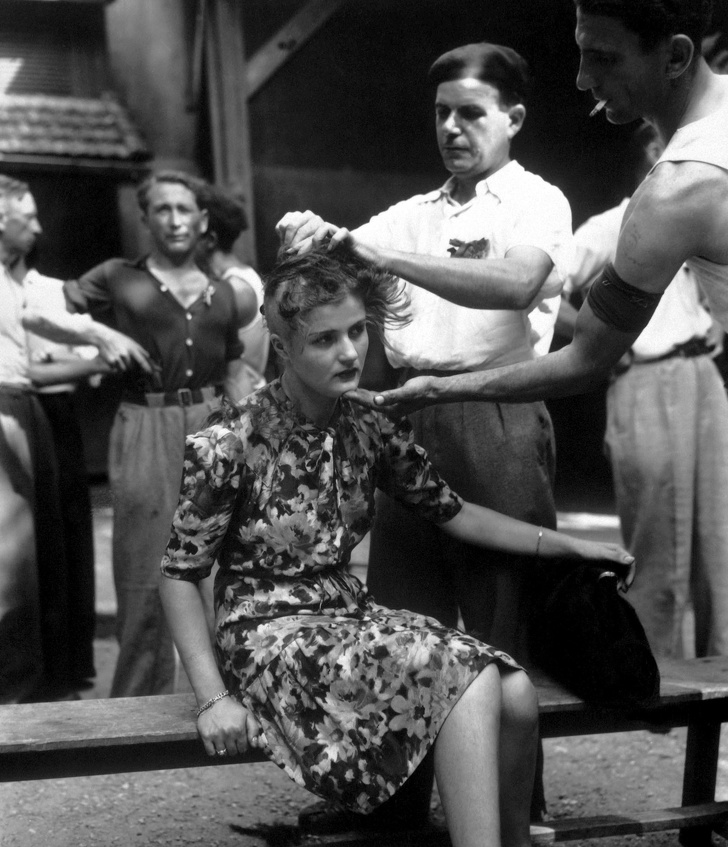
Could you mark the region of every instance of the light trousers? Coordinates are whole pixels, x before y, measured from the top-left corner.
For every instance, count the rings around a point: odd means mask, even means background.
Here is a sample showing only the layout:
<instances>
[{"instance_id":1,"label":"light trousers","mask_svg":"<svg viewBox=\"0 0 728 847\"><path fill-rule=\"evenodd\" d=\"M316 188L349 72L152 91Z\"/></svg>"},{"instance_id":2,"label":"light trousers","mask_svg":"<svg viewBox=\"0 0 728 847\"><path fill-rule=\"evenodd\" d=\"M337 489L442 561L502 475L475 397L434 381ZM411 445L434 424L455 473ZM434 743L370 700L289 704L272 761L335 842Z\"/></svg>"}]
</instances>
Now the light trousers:
<instances>
[{"instance_id":1,"label":"light trousers","mask_svg":"<svg viewBox=\"0 0 728 847\"><path fill-rule=\"evenodd\" d=\"M121 403L112 428L109 450L109 477L113 503L113 529L112 546L113 570L117 601L116 631L120 649L111 690L112 697L149 695L174 692L177 675L178 659L166 622L158 592L160 563L170 536L171 523L179 497L186 435L199 430L208 414L220 405L218 400L212 400L190 406L148 407L125 402Z\"/></svg>"},{"instance_id":2,"label":"light trousers","mask_svg":"<svg viewBox=\"0 0 728 847\"><path fill-rule=\"evenodd\" d=\"M728 654L728 399L717 369L708 355L691 358L676 357L662 362L634 366L614 380L608 391L606 443L613 469L617 507L625 544L636 558L637 575L628 597L638 612L656 656L681 657L694 646L683 644L684 618L691 600L695 615L695 653L699 656Z\"/></svg>"}]
</instances>

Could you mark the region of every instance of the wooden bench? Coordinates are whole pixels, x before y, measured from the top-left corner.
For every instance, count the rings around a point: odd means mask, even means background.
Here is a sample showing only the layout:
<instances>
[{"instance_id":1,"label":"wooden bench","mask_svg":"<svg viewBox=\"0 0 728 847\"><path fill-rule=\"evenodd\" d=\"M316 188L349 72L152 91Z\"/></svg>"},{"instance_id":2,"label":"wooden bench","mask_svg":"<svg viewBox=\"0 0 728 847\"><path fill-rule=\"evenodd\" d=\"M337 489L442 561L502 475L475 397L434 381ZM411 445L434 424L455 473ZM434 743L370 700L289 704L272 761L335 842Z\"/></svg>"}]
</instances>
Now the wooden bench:
<instances>
[{"instance_id":1,"label":"wooden bench","mask_svg":"<svg viewBox=\"0 0 728 847\"><path fill-rule=\"evenodd\" d=\"M684 769L682 805L675 808L611 816L557 820L531 829L534 843L546 843L680 828L682 843L688 847L702 847L711 843L711 832L728 832L728 802L714 803L721 723L728 721L728 658L712 658L661 663L662 681L660 702L648 710L631 712L594 710L549 680L536 678L539 696L542 733L545 738L651 729L688 728ZM0 706L0 781L31 780L176 768L217 766L266 761L260 753L235 758L207 757L196 734L193 695L183 694L151 697ZM387 844L448 845L447 835L434 829L416 833L410 842L404 833L389 837L348 834L315 838L316 844Z\"/></svg>"}]
</instances>

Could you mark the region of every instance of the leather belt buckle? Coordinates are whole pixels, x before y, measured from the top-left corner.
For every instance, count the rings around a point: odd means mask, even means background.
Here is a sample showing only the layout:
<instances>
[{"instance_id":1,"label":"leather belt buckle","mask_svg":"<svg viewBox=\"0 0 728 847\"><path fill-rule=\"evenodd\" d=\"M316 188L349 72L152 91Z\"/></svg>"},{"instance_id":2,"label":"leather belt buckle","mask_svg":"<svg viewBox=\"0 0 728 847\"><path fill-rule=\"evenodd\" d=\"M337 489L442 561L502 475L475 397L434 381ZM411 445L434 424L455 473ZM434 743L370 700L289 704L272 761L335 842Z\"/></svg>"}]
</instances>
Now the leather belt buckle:
<instances>
[{"instance_id":1,"label":"leather belt buckle","mask_svg":"<svg viewBox=\"0 0 728 847\"><path fill-rule=\"evenodd\" d=\"M193 405L193 397L191 389L187 388L182 388L177 390L177 394L178 400L180 406L189 406Z\"/></svg>"}]
</instances>

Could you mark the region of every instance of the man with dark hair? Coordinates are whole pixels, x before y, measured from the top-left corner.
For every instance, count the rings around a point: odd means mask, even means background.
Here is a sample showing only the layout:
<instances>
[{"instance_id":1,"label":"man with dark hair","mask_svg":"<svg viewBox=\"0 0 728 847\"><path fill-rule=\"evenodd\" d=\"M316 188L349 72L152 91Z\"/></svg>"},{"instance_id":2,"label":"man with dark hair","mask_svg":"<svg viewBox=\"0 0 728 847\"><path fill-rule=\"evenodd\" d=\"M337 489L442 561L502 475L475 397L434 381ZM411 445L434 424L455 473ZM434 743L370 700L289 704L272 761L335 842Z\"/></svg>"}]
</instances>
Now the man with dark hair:
<instances>
[{"instance_id":1,"label":"man with dark hair","mask_svg":"<svg viewBox=\"0 0 728 847\"><path fill-rule=\"evenodd\" d=\"M639 563L639 574L630 592L630 601L637 610L655 655L665 657L728 655L728 527L724 516L728 502L728 399L712 354L712 318L701 304L696 278L684 264L663 294L651 321L613 370L607 395L606 447L612 467L616 503L624 542ZM567 280L568 288L585 293L614 255L624 213L629 204L628 197L619 205L587 220L575 233L576 259ZM636 185L661 157L665 145L653 125L645 123L634 134L641 154ZM694 612L694 625L689 636L684 621L690 603Z\"/></svg>"},{"instance_id":2,"label":"man with dark hair","mask_svg":"<svg viewBox=\"0 0 728 847\"><path fill-rule=\"evenodd\" d=\"M386 333L387 357L403 381L419 374L438 375L486 370L503 363L532 360L540 332L547 347L571 250L571 213L563 193L510 158L511 142L523 125L530 79L525 60L511 48L488 43L461 46L437 58L428 75L435 92L436 135L442 161L450 177L440 189L400 202L352 232L334 226L309 213L289 213L277 224L283 247L294 251L329 239L406 281L412 316L410 325ZM529 563L523 558L484 552L452 540L379 492L366 580L375 598L387 606L409 608L456 626L459 613L467 629L481 633L484 639L527 663L526 602ZM555 527L556 518L553 494L554 448L551 421L543 403L514 405L458 403L423 411L412 417L417 442L426 448L434 464L467 499L537 525ZM427 819L429 786L401 816L410 827ZM416 789L416 779L400 793L399 805ZM542 308L547 321L537 330L532 318Z\"/></svg>"},{"instance_id":3,"label":"man with dark hair","mask_svg":"<svg viewBox=\"0 0 728 847\"><path fill-rule=\"evenodd\" d=\"M118 609L117 628L120 651L111 691L112 696L133 696L172 692L177 672L176 657L158 597L157 574L177 500L186 433L197 430L210 411L218 407L223 390L232 397L240 368L242 346L238 340L239 312L234 291L227 282L211 279L195 264L199 243L207 228L208 215L201 207L203 183L187 174L162 170L144 181L138 191L140 210L151 239L149 254L136 262L113 258L66 285L66 294L75 307L119 328L143 345L152 363L152 374L130 372L124 381L122 399L110 436L108 469L114 505L113 566Z\"/></svg>"},{"instance_id":4,"label":"man with dark hair","mask_svg":"<svg viewBox=\"0 0 728 847\"><path fill-rule=\"evenodd\" d=\"M235 392L235 399L241 398L264 384L269 351L269 334L262 317L263 291L262 281L254 269L241 261L235 253L234 246L239 236L248 226L244 205L238 197L215 186L208 186L205 191L201 202L208 215L208 228L204 238L201 242L200 263L212 275L228 281L235 290L240 308L240 321L239 338L244 346L242 357L244 365Z\"/></svg>"},{"instance_id":5,"label":"man with dark hair","mask_svg":"<svg viewBox=\"0 0 728 847\"><path fill-rule=\"evenodd\" d=\"M667 143L664 153L634 194L626 210L614 259L593 284L578 317L572 343L537 361L442 379L426 375L399 389L374 396L373 402L403 412L433 404L472 400L520 402L577 393L600 381L629 349L650 320L664 291L685 262L698 279L714 317L726 328L728 322L728 78L713 73L700 53L700 40L710 24L712 4L707 0L575 0L577 11L576 39L582 56L576 85L583 90L590 90L611 123L624 124L643 117L656 128Z\"/></svg>"},{"instance_id":6,"label":"man with dark hair","mask_svg":"<svg viewBox=\"0 0 728 847\"><path fill-rule=\"evenodd\" d=\"M68 314L61 295L59 306L45 298L34 302L24 273L16 272L41 231L35 203L28 184L0 175L0 703L65 696L73 692L65 587L60 584L66 577L63 555L63 540L52 435L47 418L32 386L28 330L63 344L96 344L108 365L120 370L135 365L148 367L146 353L135 341L84 316Z\"/></svg>"}]
</instances>

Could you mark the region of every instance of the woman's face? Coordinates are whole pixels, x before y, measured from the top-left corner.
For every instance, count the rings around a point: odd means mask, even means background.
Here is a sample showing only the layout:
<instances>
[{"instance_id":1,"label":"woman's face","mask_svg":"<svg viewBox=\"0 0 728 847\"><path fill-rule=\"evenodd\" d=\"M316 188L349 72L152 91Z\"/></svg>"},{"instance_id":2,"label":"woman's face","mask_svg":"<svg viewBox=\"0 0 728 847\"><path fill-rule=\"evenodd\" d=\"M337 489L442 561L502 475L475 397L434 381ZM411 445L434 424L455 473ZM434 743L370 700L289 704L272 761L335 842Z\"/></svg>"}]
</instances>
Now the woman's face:
<instances>
[{"instance_id":1,"label":"woman's face","mask_svg":"<svg viewBox=\"0 0 728 847\"><path fill-rule=\"evenodd\" d=\"M287 342L277 339L276 345L286 361L286 385L289 390L294 390L305 411L308 404L322 408L327 408L346 391L354 389L358 386L368 347L365 307L360 298L349 294L342 301L316 307L308 314L302 327L290 336Z\"/></svg>"}]
</instances>

